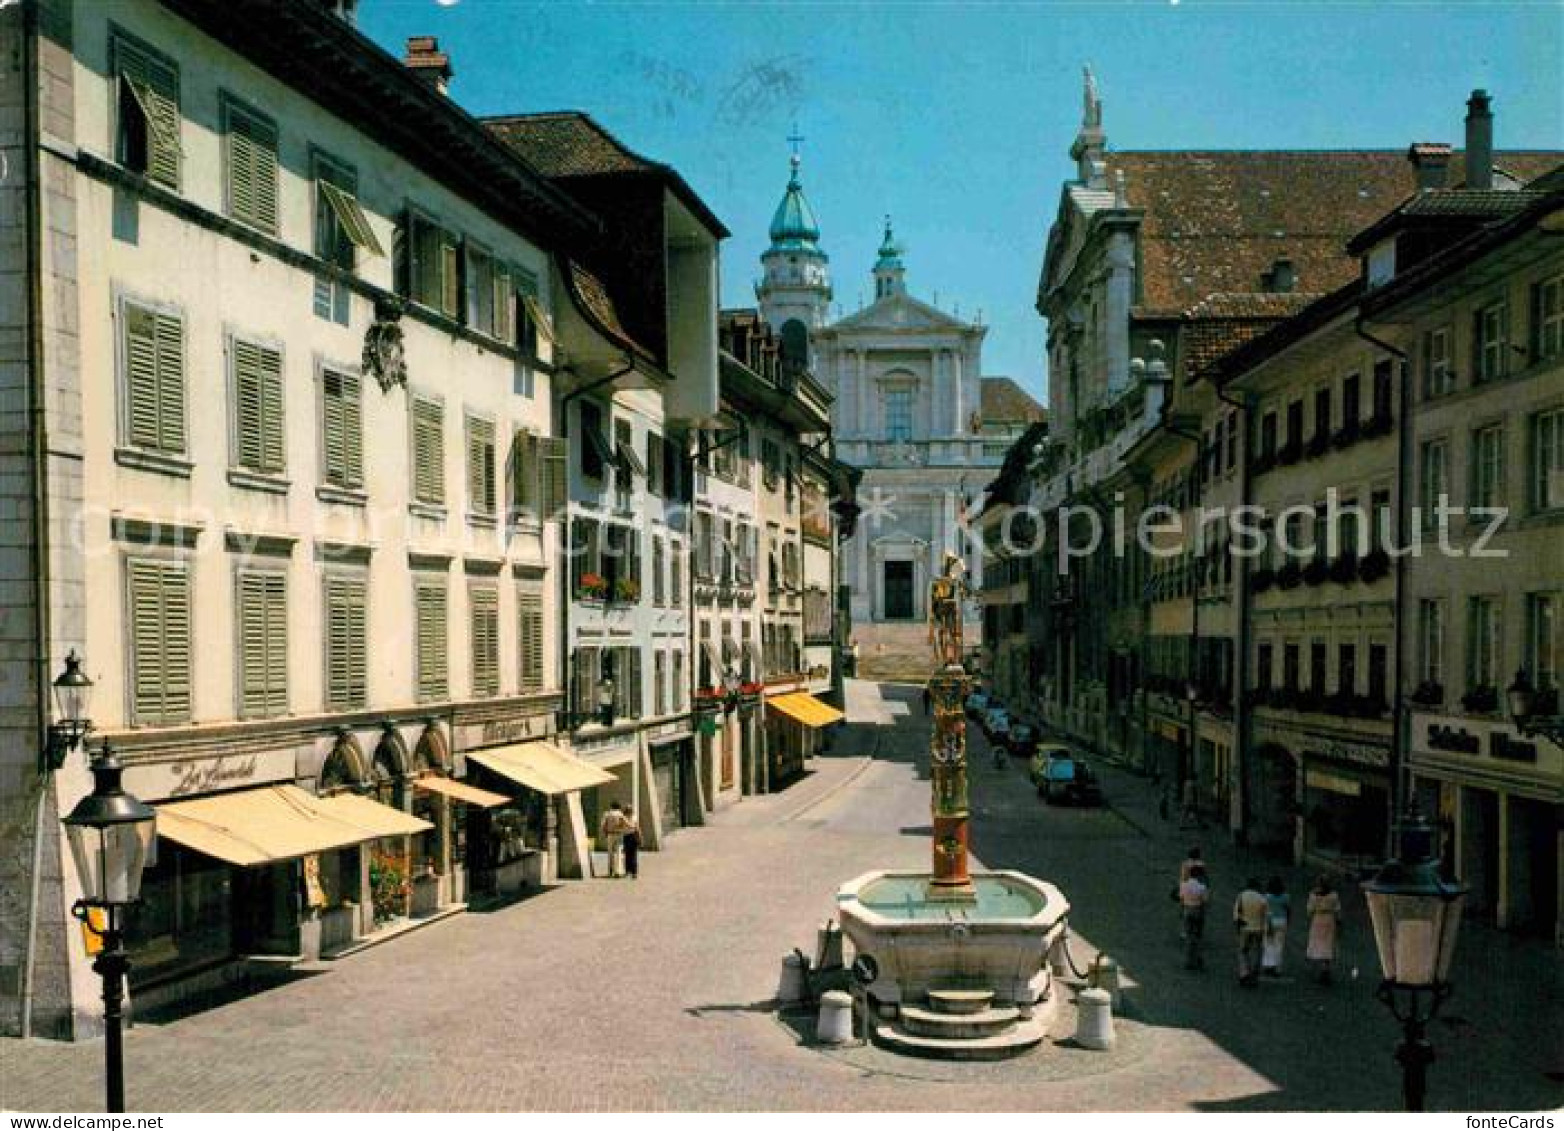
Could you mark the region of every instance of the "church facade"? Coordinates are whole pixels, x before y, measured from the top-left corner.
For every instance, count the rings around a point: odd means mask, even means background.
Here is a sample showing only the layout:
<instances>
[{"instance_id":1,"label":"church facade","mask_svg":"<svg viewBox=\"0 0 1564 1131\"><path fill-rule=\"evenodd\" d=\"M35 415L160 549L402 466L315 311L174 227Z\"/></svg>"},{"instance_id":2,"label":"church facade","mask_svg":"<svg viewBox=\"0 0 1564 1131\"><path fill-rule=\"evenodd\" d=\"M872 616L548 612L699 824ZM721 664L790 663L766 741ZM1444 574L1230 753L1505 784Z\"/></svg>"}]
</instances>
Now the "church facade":
<instances>
[{"instance_id":1,"label":"church facade","mask_svg":"<svg viewBox=\"0 0 1564 1131\"><path fill-rule=\"evenodd\" d=\"M831 322L829 258L819 244L820 230L801 186L795 154L791 179L770 227L771 246L762 257L764 275L756 290L760 311L782 338L786 355L807 368L835 396L832 419L837 458L864 471L857 495L862 511L854 536L842 546L841 576L847 589L861 675L923 679L930 663L927 639L928 587L949 552L961 557L974 584L982 555L965 517L999 469L1004 445L993 442L997 427L1006 430L1011 422L985 419L985 400L1013 415L1019 389L1009 379L981 377L981 352L987 328L941 310L909 294L902 252L888 222L873 273L874 303L848 317ZM977 604L966 604L965 639L969 650L981 646ZM1022 394L1024 415L1041 413L1041 409Z\"/></svg>"}]
</instances>

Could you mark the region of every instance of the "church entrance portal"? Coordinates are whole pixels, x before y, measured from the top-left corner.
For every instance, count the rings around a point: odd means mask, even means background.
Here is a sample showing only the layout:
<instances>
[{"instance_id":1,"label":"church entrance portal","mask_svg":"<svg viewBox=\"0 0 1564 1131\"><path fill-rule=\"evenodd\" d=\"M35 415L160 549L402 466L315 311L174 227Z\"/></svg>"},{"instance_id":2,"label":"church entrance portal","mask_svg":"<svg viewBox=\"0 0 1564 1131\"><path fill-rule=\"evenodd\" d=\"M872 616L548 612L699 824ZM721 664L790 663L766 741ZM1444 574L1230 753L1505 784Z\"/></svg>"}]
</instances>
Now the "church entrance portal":
<instances>
[{"instance_id":1,"label":"church entrance portal","mask_svg":"<svg viewBox=\"0 0 1564 1131\"><path fill-rule=\"evenodd\" d=\"M914 594L913 589L914 563L910 561L886 561L884 565L883 614L885 620L911 620L914 615Z\"/></svg>"}]
</instances>

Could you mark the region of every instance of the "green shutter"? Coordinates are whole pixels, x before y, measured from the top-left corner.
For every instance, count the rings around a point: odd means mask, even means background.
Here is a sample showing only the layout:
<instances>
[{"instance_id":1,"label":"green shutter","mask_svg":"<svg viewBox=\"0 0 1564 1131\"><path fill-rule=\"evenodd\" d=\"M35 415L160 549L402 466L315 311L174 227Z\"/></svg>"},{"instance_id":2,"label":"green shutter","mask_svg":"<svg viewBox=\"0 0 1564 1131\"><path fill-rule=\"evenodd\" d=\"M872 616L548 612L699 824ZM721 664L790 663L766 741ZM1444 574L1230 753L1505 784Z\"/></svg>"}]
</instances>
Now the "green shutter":
<instances>
[{"instance_id":1,"label":"green shutter","mask_svg":"<svg viewBox=\"0 0 1564 1131\"><path fill-rule=\"evenodd\" d=\"M558 437L540 437L537 441L538 496L540 508L540 517L547 519L561 516L567 503L568 477L568 440Z\"/></svg>"},{"instance_id":2,"label":"green shutter","mask_svg":"<svg viewBox=\"0 0 1564 1131\"><path fill-rule=\"evenodd\" d=\"M484 587L470 590L472 673L472 692L475 697L491 697L499 693L498 589Z\"/></svg>"},{"instance_id":3,"label":"green shutter","mask_svg":"<svg viewBox=\"0 0 1564 1131\"><path fill-rule=\"evenodd\" d=\"M282 357L277 350L235 338L232 343L233 387L235 422L235 459L237 466L260 473L279 474L285 470L285 424L283 416Z\"/></svg>"},{"instance_id":4,"label":"green shutter","mask_svg":"<svg viewBox=\"0 0 1564 1131\"><path fill-rule=\"evenodd\" d=\"M450 317L460 319L462 311L462 296L463 290L459 238L450 232L442 230L439 234L439 248L438 267L440 274L440 311Z\"/></svg>"},{"instance_id":5,"label":"green shutter","mask_svg":"<svg viewBox=\"0 0 1564 1131\"><path fill-rule=\"evenodd\" d=\"M520 586L517 591L519 656L519 689L524 692L541 690L544 686L543 595L541 583L528 583Z\"/></svg>"},{"instance_id":6,"label":"green shutter","mask_svg":"<svg viewBox=\"0 0 1564 1131\"><path fill-rule=\"evenodd\" d=\"M539 465L539 438L529 432L517 432L513 438L510 474L513 512L519 516L524 515L530 518L539 517L539 493L541 477Z\"/></svg>"},{"instance_id":7,"label":"green shutter","mask_svg":"<svg viewBox=\"0 0 1564 1131\"><path fill-rule=\"evenodd\" d=\"M163 724L187 721L191 711L191 607L188 570L184 563L139 559L127 562L133 721L138 724Z\"/></svg>"},{"instance_id":8,"label":"green shutter","mask_svg":"<svg viewBox=\"0 0 1564 1131\"><path fill-rule=\"evenodd\" d=\"M152 449L161 448L161 437L159 404L160 386L158 365L157 314L140 307L127 304L124 308L124 352L127 438L132 445Z\"/></svg>"},{"instance_id":9,"label":"green shutter","mask_svg":"<svg viewBox=\"0 0 1564 1131\"><path fill-rule=\"evenodd\" d=\"M467 439L468 503L471 513L492 517L496 508L494 463L495 449L495 425L489 421L469 419L467 425Z\"/></svg>"},{"instance_id":10,"label":"green shutter","mask_svg":"<svg viewBox=\"0 0 1564 1131\"><path fill-rule=\"evenodd\" d=\"M146 117L148 130L146 177L176 191L180 188L181 128L178 73L174 66L121 37L114 40L112 49L117 72L130 90L134 100Z\"/></svg>"},{"instance_id":11,"label":"green shutter","mask_svg":"<svg viewBox=\"0 0 1564 1131\"><path fill-rule=\"evenodd\" d=\"M413 451L414 496L417 501L433 505L444 504L444 485L443 406L433 401L415 400L413 407Z\"/></svg>"},{"instance_id":12,"label":"green shutter","mask_svg":"<svg viewBox=\"0 0 1564 1131\"><path fill-rule=\"evenodd\" d=\"M277 130L269 121L237 105L229 103L226 107L229 193L229 211L234 218L264 231L274 233L277 227L278 187Z\"/></svg>"},{"instance_id":13,"label":"green shutter","mask_svg":"<svg viewBox=\"0 0 1564 1131\"><path fill-rule=\"evenodd\" d=\"M325 468L323 477L326 482L345 488L356 488L362 486L362 423L359 376L331 370L322 373L322 419Z\"/></svg>"},{"instance_id":14,"label":"green shutter","mask_svg":"<svg viewBox=\"0 0 1564 1131\"><path fill-rule=\"evenodd\" d=\"M240 713L246 717L266 717L285 714L287 710L287 603L285 574L270 572L247 572L239 574L238 587L238 608Z\"/></svg>"},{"instance_id":15,"label":"green shutter","mask_svg":"<svg viewBox=\"0 0 1564 1131\"><path fill-rule=\"evenodd\" d=\"M372 255L383 256L384 252L350 186L339 186L322 177L317 182L317 189L351 243Z\"/></svg>"},{"instance_id":16,"label":"green shutter","mask_svg":"<svg viewBox=\"0 0 1564 1131\"><path fill-rule=\"evenodd\" d=\"M437 700L447 696L448 648L446 591L444 583L418 583L416 589L417 684L419 700Z\"/></svg>"},{"instance_id":17,"label":"green shutter","mask_svg":"<svg viewBox=\"0 0 1564 1131\"><path fill-rule=\"evenodd\" d=\"M366 666L366 585L361 578L341 576L327 578L326 587L327 706L333 710L361 708L366 700L367 689Z\"/></svg>"}]
</instances>

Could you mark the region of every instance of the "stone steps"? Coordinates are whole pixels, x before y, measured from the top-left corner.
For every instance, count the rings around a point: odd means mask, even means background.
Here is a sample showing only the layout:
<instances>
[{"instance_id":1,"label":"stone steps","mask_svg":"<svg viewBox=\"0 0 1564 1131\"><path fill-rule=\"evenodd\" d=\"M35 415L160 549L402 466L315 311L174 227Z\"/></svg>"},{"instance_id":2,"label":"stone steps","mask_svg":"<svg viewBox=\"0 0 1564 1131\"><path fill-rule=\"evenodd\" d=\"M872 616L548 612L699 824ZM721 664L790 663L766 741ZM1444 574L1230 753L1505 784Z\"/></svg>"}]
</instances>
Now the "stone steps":
<instances>
[{"instance_id":1,"label":"stone steps","mask_svg":"<svg viewBox=\"0 0 1564 1131\"><path fill-rule=\"evenodd\" d=\"M996 994L991 990L942 989L929 991L927 995L930 1008L940 1013L949 1014L970 1014L982 1012L990 1007Z\"/></svg>"},{"instance_id":2,"label":"stone steps","mask_svg":"<svg viewBox=\"0 0 1564 1131\"><path fill-rule=\"evenodd\" d=\"M1018 1009L1009 1006L984 1008L975 1012L948 1013L905 1005L900 1011L900 1025L907 1033L918 1037L941 1038L956 1041L971 1041L997 1036L1014 1027L1021 1017Z\"/></svg>"},{"instance_id":3,"label":"stone steps","mask_svg":"<svg viewBox=\"0 0 1564 1131\"><path fill-rule=\"evenodd\" d=\"M1046 1038L1047 1028L1043 1019L1035 1017L1018 1021L1000 1033L972 1038L955 1038L919 1035L893 1022L876 1023L874 1032L876 1043L890 1050L907 1055L954 1060L996 1060L1008 1058L1037 1047Z\"/></svg>"}]
</instances>

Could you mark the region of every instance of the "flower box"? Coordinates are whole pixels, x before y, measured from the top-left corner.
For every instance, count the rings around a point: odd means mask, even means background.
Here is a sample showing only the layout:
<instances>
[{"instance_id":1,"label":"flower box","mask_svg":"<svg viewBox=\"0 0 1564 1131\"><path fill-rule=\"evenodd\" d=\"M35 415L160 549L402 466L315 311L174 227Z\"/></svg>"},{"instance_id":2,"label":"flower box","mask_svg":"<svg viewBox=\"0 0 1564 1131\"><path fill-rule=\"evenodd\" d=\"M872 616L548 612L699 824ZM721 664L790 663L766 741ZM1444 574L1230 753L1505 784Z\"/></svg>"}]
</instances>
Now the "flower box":
<instances>
[{"instance_id":1,"label":"flower box","mask_svg":"<svg viewBox=\"0 0 1564 1131\"><path fill-rule=\"evenodd\" d=\"M607 579L598 574L589 572L582 575L578 580L576 588L576 595L579 599L590 600L603 600L606 596L608 589Z\"/></svg>"},{"instance_id":2,"label":"flower box","mask_svg":"<svg viewBox=\"0 0 1564 1131\"><path fill-rule=\"evenodd\" d=\"M1381 549L1377 549L1364 556L1359 563L1358 570L1359 577L1366 583L1371 583L1385 577L1389 571L1389 556L1387 552Z\"/></svg>"},{"instance_id":3,"label":"flower box","mask_svg":"<svg viewBox=\"0 0 1564 1131\"><path fill-rule=\"evenodd\" d=\"M1468 690L1462 698L1462 706L1465 711L1472 714L1492 714L1498 711L1498 694L1494 685L1482 685Z\"/></svg>"}]
</instances>

